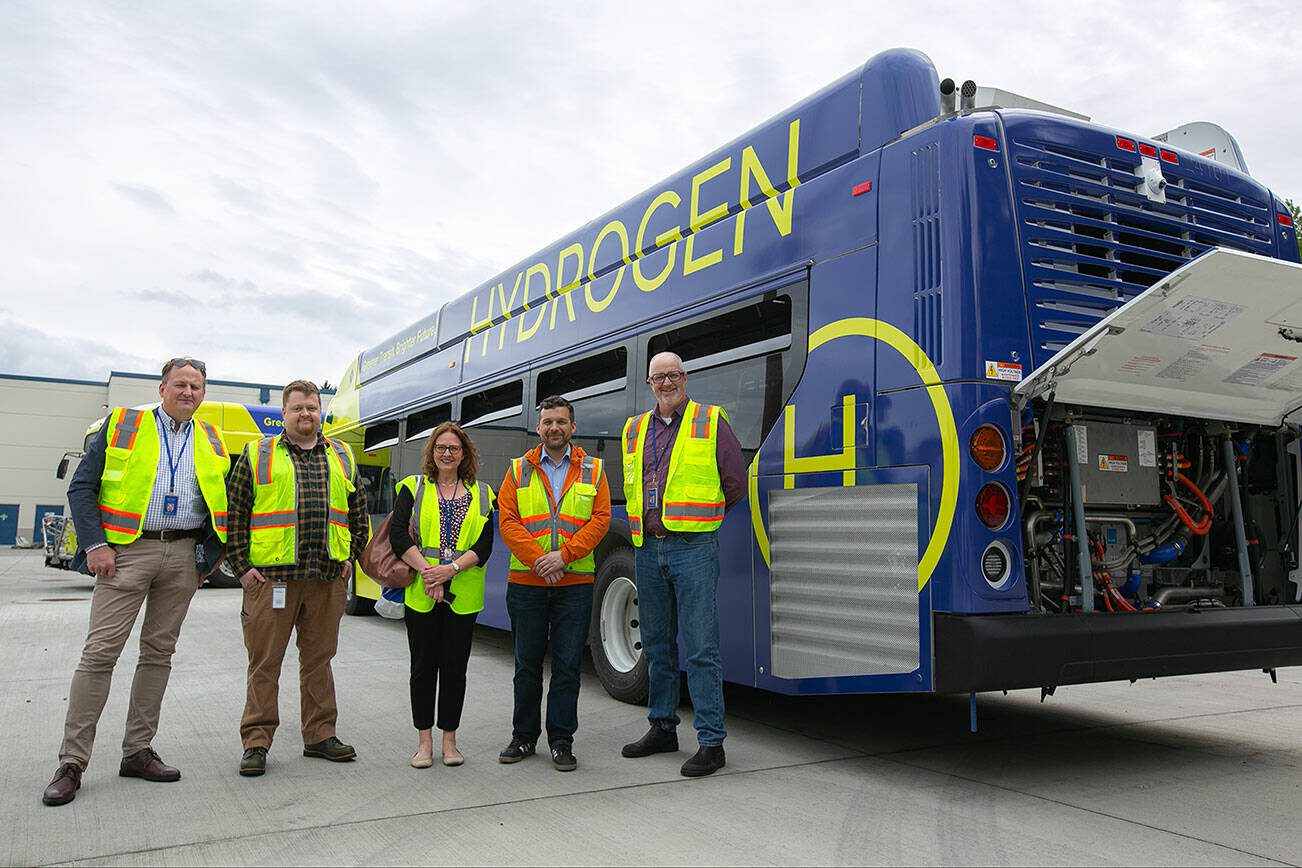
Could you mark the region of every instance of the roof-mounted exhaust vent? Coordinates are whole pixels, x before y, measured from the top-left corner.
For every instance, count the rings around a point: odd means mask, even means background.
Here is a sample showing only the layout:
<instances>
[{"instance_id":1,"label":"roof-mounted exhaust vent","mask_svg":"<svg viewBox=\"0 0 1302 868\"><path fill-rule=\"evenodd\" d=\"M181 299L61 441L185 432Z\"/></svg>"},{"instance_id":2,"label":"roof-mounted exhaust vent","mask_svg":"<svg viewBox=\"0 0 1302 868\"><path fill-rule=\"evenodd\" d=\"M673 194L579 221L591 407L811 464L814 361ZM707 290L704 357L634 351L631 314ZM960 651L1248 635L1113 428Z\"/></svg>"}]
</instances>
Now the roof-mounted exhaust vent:
<instances>
[{"instance_id":1,"label":"roof-mounted exhaust vent","mask_svg":"<svg viewBox=\"0 0 1302 868\"><path fill-rule=\"evenodd\" d=\"M940 83L941 107L940 112L942 116L954 113L956 105L956 84L952 78L946 78Z\"/></svg>"},{"instance_id":2,"label":"roof-mounted exhaust vent","mask_svg":"<svg viewBox=\"0 0 1302 868\"><path fill-rule=\"evenodd\" d=\"M972 110L975 106L975 99L977 91L977 86L973 80L967 80L961 85L960 98L960 110L965 111Z\"/></svg>"}]
</instances>

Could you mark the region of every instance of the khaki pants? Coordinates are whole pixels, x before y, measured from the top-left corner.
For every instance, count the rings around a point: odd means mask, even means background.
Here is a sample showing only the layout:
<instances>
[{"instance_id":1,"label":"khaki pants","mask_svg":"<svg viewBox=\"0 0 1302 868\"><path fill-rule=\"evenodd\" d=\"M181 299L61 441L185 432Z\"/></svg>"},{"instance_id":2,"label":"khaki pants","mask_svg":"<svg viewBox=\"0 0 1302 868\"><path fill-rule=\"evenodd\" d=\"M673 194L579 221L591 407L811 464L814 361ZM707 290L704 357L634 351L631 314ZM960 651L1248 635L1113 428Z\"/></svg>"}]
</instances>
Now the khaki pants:
<instances>
[{"instance_id":1,"label":"khaki pants","mask_svg":"<svg viewBox=\"0 0 1302 868\"><path fill-rule=\"evenodd\" d=\"M272 583L268 581L245 590L242 614L243 632L248 658L246 703L241 722L242 748L270 747L279 722L278 696L280 671L292 629L296 633L300 667L301 732L304 744L314 744L336 735L337 706L331 663L337 649L339 627L344 608L346 584L343 580L298 579L287 583L285 609L272 609Z\"/></svg>"},{"instance_id":2,"label":"khaki pants","mask_svg":"<svg viewBox=\"0 0 1302 868\"><path fill-rule=\"evenodd\" d=\"M141 609L145 609L140 638L139 658L132 686L122 750L125 757L149 746L158 729L162 702L179 633L198 583L194 539L164 541L140 539L130 544L116 547L116 574L113 578L97 577L94 587L87 639L71 685L60 761L88 766L98 722L109 694L113 670Z\"/></svg>"}]
</instances>

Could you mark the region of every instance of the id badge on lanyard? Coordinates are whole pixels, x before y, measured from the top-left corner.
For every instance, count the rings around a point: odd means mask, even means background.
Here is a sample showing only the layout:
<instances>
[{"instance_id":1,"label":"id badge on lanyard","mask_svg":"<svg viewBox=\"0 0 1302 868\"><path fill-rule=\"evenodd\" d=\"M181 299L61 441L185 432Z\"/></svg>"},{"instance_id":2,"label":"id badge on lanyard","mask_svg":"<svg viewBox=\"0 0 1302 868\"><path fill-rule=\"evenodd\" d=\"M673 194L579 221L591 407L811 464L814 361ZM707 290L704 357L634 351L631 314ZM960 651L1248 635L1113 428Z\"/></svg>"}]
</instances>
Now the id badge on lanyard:
<instances>
[{"instance_id":1,"label":"id badge on lanyard","mask_svg":"<svg viewBox=\"0 0 1302 868\"><path fill-rule=\"evenodd\" d=\"M272 583L272 606L273 610L286 609L287 583L282 581L278 581Z\"/></svg>"}]
</instances>

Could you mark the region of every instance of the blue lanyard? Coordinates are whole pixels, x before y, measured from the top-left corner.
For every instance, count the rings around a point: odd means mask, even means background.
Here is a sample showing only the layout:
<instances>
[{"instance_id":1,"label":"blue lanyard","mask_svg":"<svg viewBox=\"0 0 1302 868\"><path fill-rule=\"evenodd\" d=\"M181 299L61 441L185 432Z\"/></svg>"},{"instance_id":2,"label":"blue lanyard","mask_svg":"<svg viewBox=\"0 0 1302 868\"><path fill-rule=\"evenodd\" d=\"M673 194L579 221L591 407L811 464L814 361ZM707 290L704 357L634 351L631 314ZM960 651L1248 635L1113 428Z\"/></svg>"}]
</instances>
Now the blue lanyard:
<instances>
[{"instance_id":1,"label":"blue lanyard","mask_svg":"<svg viewBox=\"0 0 1302 868\"><path fill-rule=\"evenodd\" d=\"M193 423L187 432L174 461L173 461L168 432L168 422L160 415L159 420L167 453L170 473L169 493L175 493L175 477L187 444L193 432Z\"/></svg>"}]
</instances>

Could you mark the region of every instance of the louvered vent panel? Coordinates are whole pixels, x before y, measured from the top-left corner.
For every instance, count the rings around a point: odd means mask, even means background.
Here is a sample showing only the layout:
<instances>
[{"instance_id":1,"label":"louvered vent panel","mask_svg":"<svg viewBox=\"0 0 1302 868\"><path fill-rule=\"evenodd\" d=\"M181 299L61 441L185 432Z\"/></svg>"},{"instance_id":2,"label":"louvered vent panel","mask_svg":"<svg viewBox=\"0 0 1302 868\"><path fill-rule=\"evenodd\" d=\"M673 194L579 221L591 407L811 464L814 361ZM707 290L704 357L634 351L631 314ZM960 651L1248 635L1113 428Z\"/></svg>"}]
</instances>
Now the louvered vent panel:
<instances>
[{"instance_id":1,"label":"louvered vent panel","mask_svg":"<svg viewBox=\"0 0 1302 868\"><path fill-rule=\"evenodd\" d=\"M1133 156L1102 155L1026 137L1013 142L1013 172L1023 240L1023 262L1030 294L1028 301L1036 366L1042 363L1108 313L1212 246L1221 246L1267 256L1273 252L1268 201L1222 191L1184 174L1165 162L1162 167L1167 183L1165 204L1150 201L1142 192L1133 168Z\"/></svg>"},{"instance_id":2,"label":"louvered vent panel","mask_svg":"<svg viewBox=\"0 0 1302 868\"><path fill-rule=\"evenodd\" d=\"M771 493L769 504L771 559L770 609L773 674L786 678L910 673L919 667L918 552L918 493L914 483L869 486L782 490Z\"/></svg>"},{"instance_id":3,"label":"louvered vent panel","mask_svg":"<svg viewBox=\"0 0 1302 868\"><path fill-rule=\"evenodd\" d=\"M938 143L933 143L914 152L912 163L912 215L914 278L914 339L935 365L940 366L942 359L941 229L940 216L940 155Z\"/></svg>"}]
</instances>

